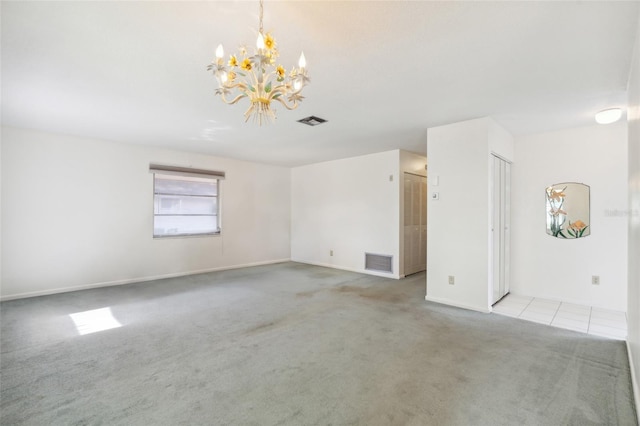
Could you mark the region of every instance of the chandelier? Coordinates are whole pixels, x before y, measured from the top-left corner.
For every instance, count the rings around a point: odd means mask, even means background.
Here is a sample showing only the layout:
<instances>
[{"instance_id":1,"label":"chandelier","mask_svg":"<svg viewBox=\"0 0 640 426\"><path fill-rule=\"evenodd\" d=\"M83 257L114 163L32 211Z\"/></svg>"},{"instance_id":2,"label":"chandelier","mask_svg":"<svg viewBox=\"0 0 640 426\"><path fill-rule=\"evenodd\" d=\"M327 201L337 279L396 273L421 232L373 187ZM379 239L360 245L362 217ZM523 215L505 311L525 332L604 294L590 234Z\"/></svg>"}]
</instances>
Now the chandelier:
<instances>
[{"instance_id":1,"label":"chandelier","mask_svg":"<svg viewBox=\"0 0 640 426\"><path fill-rule=\"evenodd\" d=\"M301 53L297 68L293 67L288 74L283 66L277 62L279 55L276 42L272 35L263 31L263 0L260 0L259 23L259 30L254 55L249 55L246 47L240 47L237 54L231 55L225 60L222 44L218 46L215 53L216 57L206 69L212 71L218 82L219 86L215 93L220 96L226 104L235 104L243 98L248 98L250 104L245 113L245 123L251 118L260 125L275 120L275 112L272 108L272 102L277 101L289 110L296 109L304 97L300 93L309 80L307 74L304 53Z\"/></svg>"}]
</instances>

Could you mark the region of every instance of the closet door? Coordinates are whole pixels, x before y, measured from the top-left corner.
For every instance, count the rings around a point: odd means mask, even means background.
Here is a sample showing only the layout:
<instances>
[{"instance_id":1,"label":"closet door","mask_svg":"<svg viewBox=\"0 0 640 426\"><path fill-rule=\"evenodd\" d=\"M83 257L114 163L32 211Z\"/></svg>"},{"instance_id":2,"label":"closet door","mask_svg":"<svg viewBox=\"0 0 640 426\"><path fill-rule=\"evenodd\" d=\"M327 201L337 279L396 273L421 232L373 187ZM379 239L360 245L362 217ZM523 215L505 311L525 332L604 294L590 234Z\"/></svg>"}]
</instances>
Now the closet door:
<instances>
[{"instance_id":1,"label":"closet door","mask_svg":"<svg viewBox=\"0 0 640 426\"><path fill-rule=\"evenodd\" d=\"M404 173L404 276L423 271L426 269L426 199L427 191L426 178L408 173Z\"/></svg>"},{"instance_id":2,"label":"closet door","mask_svg":"<svg viewBox=\"0 0 640 426\"><path fill-rule=\"evenodd\" d=\"M426 270L427 244L427 177L420 177L420 194L421 200L420 205L421 205L419 226L420 230L419 259L419 271L423 271Z\"/></svg>"},{"instance_id":3,"label":"closet door","mask_svg":"<svg viewBox=\"0 0 640 426\"><path fill-rule=\"evenodd\" d=\"M510 244L510 163L496 156L492 156L492 222L491 226L492 234L492 252L491 256L492 266L492 295L491 300L493 304L509 292Z\"/></svg>"},{"instance_id":4,"label":"closet door","mask_svg":"<svg viewBox=\"0 0 640 426\"><path fill-rule=\"evenodd\" d=\"M504 167L504 189L503 210L504 212L502 225L503 229L503 237L502 241L503 245L503 263L502 267L503 275L503 296L510 292L510 220L511 214L510 210L511 200L511 163L503 161Z\"/></svg>"}]
</instances>

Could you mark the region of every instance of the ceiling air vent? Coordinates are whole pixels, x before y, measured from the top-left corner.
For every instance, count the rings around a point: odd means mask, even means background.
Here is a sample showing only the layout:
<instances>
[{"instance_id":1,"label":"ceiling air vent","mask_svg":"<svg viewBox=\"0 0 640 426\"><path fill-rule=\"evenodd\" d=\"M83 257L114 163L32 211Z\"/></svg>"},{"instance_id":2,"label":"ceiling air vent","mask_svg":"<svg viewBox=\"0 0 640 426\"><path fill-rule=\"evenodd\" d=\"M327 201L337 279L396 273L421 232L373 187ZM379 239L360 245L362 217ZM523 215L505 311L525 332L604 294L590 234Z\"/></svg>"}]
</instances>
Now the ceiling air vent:
<instances>
[{"instance_id":1,"label":"ceiling air vent","mask_svg":"<svg viewBox=\"0 0 640 426\"><path fill-rule=\"evenodd\" d=\"M310 116L305 118L298 120L298 122L311 126L316 126L323 123L327 122L327 120L314 116Z\"/></svg>"},{"instance_id":2,"label":"ceiling air vent","mask_svg":"<svg viewBox=\"0 0 640 426\"><path fill-rule=\"evenodd\" d=\"M392 255L381 255L377 254L365 253L365 270L371 270L392 273Z\"/></svg>"}]
</instances>

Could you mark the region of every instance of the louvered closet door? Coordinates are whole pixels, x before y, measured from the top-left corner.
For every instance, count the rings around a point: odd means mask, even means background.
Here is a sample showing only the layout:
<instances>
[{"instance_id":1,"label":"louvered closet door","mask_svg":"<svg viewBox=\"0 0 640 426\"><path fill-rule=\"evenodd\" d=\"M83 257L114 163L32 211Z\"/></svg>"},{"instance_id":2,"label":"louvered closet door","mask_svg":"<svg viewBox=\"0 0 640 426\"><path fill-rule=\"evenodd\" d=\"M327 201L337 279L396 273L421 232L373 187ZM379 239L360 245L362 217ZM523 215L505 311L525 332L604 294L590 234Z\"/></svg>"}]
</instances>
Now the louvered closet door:
<instances>
[{"instance_id":1,"label":"louvered closet door","mask_svg":"<svg viewBox=\"0 0 640 426\"><path fill-rule=\"evenodd\" d=\"M427 178L423 177L420 177L419 188L420 186L420 204L419 223L420 241L418 249L419 253L419 271L423 271L426 270L426 266L427 230Z\"/></svg>"},{"instance_id":2,"label":"louvered closet door","mask_svg":"<svg viewBox=\"0 0 640 426\"><path fill-rule=\"evenodd\" d=\"M421 176L405 173L404 176L404 275L408 275L426 270L426 199L427 191L426 178Z\"/></svg>"}]
</instances>

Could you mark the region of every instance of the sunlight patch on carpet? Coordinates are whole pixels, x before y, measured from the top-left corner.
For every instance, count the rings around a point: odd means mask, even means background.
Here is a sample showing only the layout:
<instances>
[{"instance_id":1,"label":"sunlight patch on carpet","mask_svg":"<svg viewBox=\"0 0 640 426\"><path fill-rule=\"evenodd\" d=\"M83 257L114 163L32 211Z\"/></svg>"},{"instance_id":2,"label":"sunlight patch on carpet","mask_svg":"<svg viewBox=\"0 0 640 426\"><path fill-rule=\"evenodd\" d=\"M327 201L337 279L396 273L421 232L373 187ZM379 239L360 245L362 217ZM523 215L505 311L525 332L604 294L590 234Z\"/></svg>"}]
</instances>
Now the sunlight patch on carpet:
<instances>
[{"instance_id":1,"label":"sunlight patch on carpet","mask_svg":"<svg viewBox=\"0 0 640 426\"><path fill-rule=\"evenodd\" d=\"M114 318L110 307L109 307L69 314L74 323L77 330L80 335L84 335L120 327L123 325Z\"/></svg>"}]
</instances>

